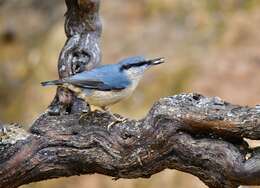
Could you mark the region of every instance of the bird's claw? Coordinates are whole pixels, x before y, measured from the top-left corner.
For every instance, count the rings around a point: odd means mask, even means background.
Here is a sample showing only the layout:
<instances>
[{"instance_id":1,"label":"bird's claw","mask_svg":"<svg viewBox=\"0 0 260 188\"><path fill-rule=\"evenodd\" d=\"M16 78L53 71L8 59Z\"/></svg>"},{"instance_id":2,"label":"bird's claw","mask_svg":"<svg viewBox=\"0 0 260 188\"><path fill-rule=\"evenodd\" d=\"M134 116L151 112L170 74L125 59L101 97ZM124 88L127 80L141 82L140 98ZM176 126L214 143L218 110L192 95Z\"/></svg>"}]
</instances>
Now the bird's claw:
<instances>
[{"instance_id":1,"label":"bird's claw","mask_svg":"<svg viewBox=\"0 0 260 188\"><path fill-rule=\"evenodd\" d=\"M88 115L91 111L89 110L82 110L81 114L79 118L79 121L83 119L84 119L84 117Z\"/></svg>"},{"instance_id":2,"label":"bird's claw","mask_svg":"<svg viewBox=\"0 0 260 188\"><path fill-rule=\"evenodd\" d=\"M108 132L112 126L118 123L121 123L127 120L127 118L121 117L117 117L113 115L112 118L113 116L114 121L110 123L107 127Z\"/></svg>"},{"instance_id":3,"label":"bird's claw","mask_svg":"<svg viewBox=\"0 0 260 188\"><path fill-rule=\"evenodd\" d=\"M119 117L113 116L113 118L115 121L116 122L123 122L128 118L123 117Z\"/></svg>"}]
</instances>

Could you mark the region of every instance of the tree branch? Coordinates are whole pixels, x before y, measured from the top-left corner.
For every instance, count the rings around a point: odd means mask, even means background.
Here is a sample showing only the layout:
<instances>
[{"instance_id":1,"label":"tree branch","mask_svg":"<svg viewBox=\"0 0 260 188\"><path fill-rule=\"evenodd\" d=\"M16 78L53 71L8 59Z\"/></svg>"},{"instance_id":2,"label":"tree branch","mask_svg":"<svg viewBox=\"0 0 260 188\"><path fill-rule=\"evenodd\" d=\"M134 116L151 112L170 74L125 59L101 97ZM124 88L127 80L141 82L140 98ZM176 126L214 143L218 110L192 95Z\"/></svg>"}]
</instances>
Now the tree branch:
<instances>
[{"instance_id":1,"label":"tree branch","mask_svg":"<svg viewBox=\"0 0 260 188\"><path fill-rule=\"evenodd\" d=\"M101 61L100 38L102 29L102 25L99 16L99 12L100 0L65 0L67 7L67 11L65 15L65 32L68 39L67 40L60 54L59 58L58 67L59 77L64 78L77 73L94 68L99 65L100 65ZM77 98L73 93L69 91L59 87L55 97L49 108L49 113L57 115L62 114L73 113L77 113L83 110L87 110L87 104L83 101Z\"/></svg>"},{"instance_id":2,"label":"tree branch","mask_svg":"<svg viewBox=\"0 0 260 188\"><path fill-rule=\"evenodd\" d=\"M79 99L70 91L58 88L57 93L48 111L40 116L32 125L29 131L26 131L16 124L10 125L0 125L0 188L15 188L21 185L37 181L67 176L97 173L108 175L116 178L136 178L141 177L146 178L167 168L179 170L190 173L200 178L204 183L213 188L234 188L240 185L260 185L260 150L256 148L250 148L243 138L260 139L260 107L251 108L233 105L216 98L210 98L195 94L183 94L162 99L154 105L146 117L140 121L131 120L116 124L108 130L108 125L114 120L109 114L101 112L90 112L82 118L80 113L82 109L87 109L87 104ZM58 68L60 79L81 71L88 70L100 64L101 56L99 45L101 26L98 14L100 0L65 0L68 8L66 15L65 30L68 38L59 58Z\"/></svg>"},{"instance_id":3,"label":"tree branch","mask_svg":"<svg viewBox=\"0 0 260 188\"><path fill-rule=\"evenodd\" d=\"M115 125L108 131L107 127L113 119L109 114L97 111L88 114L79 121L80 114L57 116L51 116L44 114L36 120L28 133L16 125L9 126L5 135L1 137L0 172L1 187L9 187L13 188L30 182L59 177L86 174L99 173L119 178L136 178L141 177L146 178L167 168L176 169L193 174L199 178L210 187L237 187L241 185L260 185L260 153L258 148L250 149L243 138L249 138L258 139L260 135L259 131L260 113L259 109L232 105L217 98L209 98L194 94L183 94L162 99L154 105L146 117L138 121L131 120Z\"/></svg>"}]
</instances>

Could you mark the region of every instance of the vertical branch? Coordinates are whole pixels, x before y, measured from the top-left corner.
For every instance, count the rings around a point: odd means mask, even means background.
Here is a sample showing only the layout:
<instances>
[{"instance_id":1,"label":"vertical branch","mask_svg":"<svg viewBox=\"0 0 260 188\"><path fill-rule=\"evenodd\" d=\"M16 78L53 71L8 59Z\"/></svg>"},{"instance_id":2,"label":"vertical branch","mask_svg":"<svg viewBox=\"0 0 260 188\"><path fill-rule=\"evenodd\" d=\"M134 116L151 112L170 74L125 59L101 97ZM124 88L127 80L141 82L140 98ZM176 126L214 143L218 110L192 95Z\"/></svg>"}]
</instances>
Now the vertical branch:
<instances>
[{"instance_id":1,"label":"vertical branch","mask_svg":"<svg viewBox=\"0 0 260 188\"><path fill-rule=\"evenodd\" d=\"M89 70L95 67L100 64L101 58L101 54L99 45L100 41L101 29L101 25L98 13L99 9L99 0L66 0L66 4L68 9L66 14L65 27L65 31L68 38L66 43L64 47L61 52L58 65L59 75L62 78L85 70L85 69Z\"/></svg>"},{"instance_id":2,"label":"vertical branch","mask_svg":"<svg viewBox=\"0 0 260 188\"><path fill-rule=\"evenodd\" d=\"M67 38L67 40L60 54L58 64L58 69L59 77L62 78L81 72L85 70L89 70L99 65L101 61L100 39L102 28L101 22L99 16L99 12L100 0L65 0L67 7L67 11L65 15L65 31ZM58 88L56 96L49 109L49 112L56 114L71 113L80 111L87 108L85 102L81 100L76 98L71 92L62 88Z\"/></svg>"}]
</instances>

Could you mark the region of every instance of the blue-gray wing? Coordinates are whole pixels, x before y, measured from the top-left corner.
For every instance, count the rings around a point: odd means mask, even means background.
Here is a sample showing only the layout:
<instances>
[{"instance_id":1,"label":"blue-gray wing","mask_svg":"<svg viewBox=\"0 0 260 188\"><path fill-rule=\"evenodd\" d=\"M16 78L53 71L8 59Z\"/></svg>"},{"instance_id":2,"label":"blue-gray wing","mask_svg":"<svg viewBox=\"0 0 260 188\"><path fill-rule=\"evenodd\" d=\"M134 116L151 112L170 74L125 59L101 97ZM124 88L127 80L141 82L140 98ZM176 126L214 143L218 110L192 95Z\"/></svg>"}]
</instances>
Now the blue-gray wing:
<instances>
[{"instance_id":1,"label":"blue-gray wing","mask_svg":"<svg viewBox=\"0 0 260 188\"><path fill-rule=\"evenodd\" d=\"M123 72L119 71L118 67L117 67L113 65L107 65L92 70L90 71L85 71L65 79L64 80L65 83L69 83L75 86L80 87L86 89L94 89L102 91L120 90L124 89L131 84L130 80L127 77Z\"/></svg>"}]
</instances>

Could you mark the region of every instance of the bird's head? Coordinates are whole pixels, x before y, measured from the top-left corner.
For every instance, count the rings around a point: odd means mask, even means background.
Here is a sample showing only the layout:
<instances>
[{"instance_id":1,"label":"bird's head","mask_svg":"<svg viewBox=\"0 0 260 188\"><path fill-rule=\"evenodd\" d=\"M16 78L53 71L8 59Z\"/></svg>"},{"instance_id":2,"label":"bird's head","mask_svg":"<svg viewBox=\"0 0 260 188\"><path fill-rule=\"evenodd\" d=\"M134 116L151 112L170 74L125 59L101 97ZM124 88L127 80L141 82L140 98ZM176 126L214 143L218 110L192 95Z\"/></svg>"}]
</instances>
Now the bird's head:
<instances>
[{"instance_id":1,"label":"bird's head","mask_svg":"<svg viewBox=\"0 0 260 188\"><path fill-rule=\"evenodd\" d=\"M162 58L148 59L148 60L141 56L137 56L135 57L131 57L123 60L119 62L120 70L121 71L126 73L130 76L136 77L138 76L142 76L145 71L146 70L151 67L159 64L164 63L164 58Z\"/></svg>"}]
</instances>

